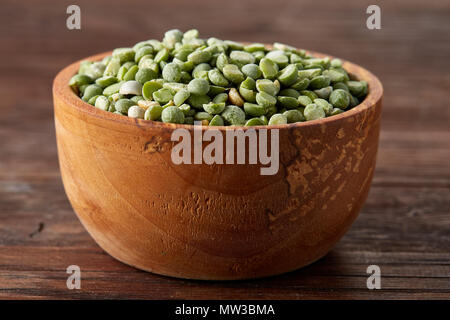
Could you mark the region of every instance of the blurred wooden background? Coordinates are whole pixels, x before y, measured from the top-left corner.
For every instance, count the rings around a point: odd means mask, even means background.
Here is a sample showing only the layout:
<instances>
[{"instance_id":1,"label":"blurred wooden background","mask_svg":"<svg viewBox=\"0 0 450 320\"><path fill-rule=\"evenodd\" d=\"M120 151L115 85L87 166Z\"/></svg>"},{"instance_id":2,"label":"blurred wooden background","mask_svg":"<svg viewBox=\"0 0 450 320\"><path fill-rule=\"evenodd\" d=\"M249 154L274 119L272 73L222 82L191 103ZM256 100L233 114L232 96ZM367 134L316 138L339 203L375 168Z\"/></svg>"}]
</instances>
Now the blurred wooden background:
<instances>
[{"instance_id":1,"label":"blurred wooden background","mask_svg":"<svg viewBox=\"0 0 450 320\"><path fill-rule=\"evenodd\" d=\"M366 8L372 1L296 1L230 0L226 1L176 0L138 1L23 1L2 0L0 13L0 298L189 298L264 299L359 298L363 299L392 298L450 298L450 111L449 100L450 78L450 1L376 1L382 10L382 29L371 31L366 28ZM161 38L164 30L198 28L203 37L216 36L221 38L269 43L277 41L345 58L366 67L378 76L384 85L385 93L379 156L373 184L366 204L354 226L331 253L317 263L296 272L261 280L234 282L208 282L177 280L142 272L117 262L98 247L79 223L65 195L58 169L52 111L51 83L56 73L67 64L86 56L151 38ZM66 29L66 7L74 2L81 7L82 28L79 32ZM380 265L382 275L382 290L369 291L366 287L366 267L372 264ZM82 290L67 290L65 268L72 264L80 265L82 272Z\"/></svg>"}]
</instances>

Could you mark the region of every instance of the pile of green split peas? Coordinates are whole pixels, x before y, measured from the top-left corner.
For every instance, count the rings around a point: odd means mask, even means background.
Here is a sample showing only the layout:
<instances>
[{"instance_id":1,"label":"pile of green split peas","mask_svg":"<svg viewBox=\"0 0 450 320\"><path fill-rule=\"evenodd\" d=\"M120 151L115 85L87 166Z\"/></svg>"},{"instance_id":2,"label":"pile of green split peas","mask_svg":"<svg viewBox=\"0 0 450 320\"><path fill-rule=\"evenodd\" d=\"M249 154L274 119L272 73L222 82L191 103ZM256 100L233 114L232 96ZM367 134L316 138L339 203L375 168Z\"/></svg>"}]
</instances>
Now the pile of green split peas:
<instances>
[{"instance_id":1,"label":"pile of green split peas","mask_svg":"<svg viewBox=\"0 0 450 320\"><path fill-rule=\"evenodd\" d=\"M275 42L272 50L257 42L246 46L232 41L224 41L216 38L200 39L198 31L194 29L184 33L178 30L167 31L162 41L150 40L137 43L131 48L118 48L99 62L85 61L81 63L77 74L71 78L69 84L82 99L97 108L129 117L180 124L192 124L196 121L201 121L202 125L216 126L229 125L236 126L275 125L313 120L335 115L358 105L367 94L367 82L351 80L339 59L311 57L305 51Z\"/></svg>"}]
</instances>

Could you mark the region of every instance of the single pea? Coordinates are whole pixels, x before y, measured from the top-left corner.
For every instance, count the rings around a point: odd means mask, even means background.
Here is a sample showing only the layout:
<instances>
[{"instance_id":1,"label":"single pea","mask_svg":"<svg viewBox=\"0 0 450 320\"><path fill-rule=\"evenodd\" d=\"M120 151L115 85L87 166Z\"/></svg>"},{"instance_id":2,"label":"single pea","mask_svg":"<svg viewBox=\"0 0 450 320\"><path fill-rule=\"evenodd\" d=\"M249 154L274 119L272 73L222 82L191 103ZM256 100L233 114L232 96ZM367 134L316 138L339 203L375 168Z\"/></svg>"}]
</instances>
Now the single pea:
<instances>
[{"instance_id":1,"label":"single pea","mask_svg":"<svg viewBox=\"0 0 450 320\"><path fill-rule=\"evenodd\" d=\"M203 109L210 114L220 114L225 108L225 102L217 103L211 102L203 105Z\"/></svg>"},{"instance_id":2,"label":"single pea","mask_svg":"<svg viewBox=\"0 0 450 320\"><path fill-rule=\"evenodd\" d=\"M333 106L341 109L345 109L349 106L350 100L349 93L342 89L336 89L330 94L329 101Z\"/></svg>"},{"instance_id":3,"label":"single pea","mask_svg":"<svg viewBox=\"0 0 450 320\"><path fill-rule=\"evenodd\" d=\"M262 51L266 50L265 45L260 43L254 43L244 46L244 51L252 53L253 52L258 51Z\"/></svg>"},{"instance_id":4,"label":"single pea","mask_svg":"<svg viewBox=\"0 0 450 320\"><path fill-rule=\"evenodd\" d=\"M152 96L154 100L162 104L168 103L170 101L174 98L174 92L171 90L166 88L162 88L158 90L154 92L153 92Z\"/></svg>"},{"instance_id":5,"label":"single pea","mask_svg":"<svg viewBox=\"0 0 450 320\"><path fill-rule=\"evenodd\" d=\"M105 111L108 111L109 105L110 107L110 102L108 98L105 96L101 95L96 99L95 103L95 107Z\"/></svg>"},{"instance_id":6,"label":"single pea","mask_svg":"<svg viewBox=\"0 0 450 320\"><path fill-rule=\"evenodd\" d=\"M298 110L288 110L283 113L283 115L287 118L287 122L289 123L293 123L298 122L305 121L305 119L302 113Z\"/></svg>"},{"instance_id":7,"label":"single pea","mask_svg":"<svg viewBox=\"0 0 450 320\"><path fill-rule=\"evenodd\" d=\"M83 95L85 90L90 84L84 84L86 85L81 85L78 89L79 92L78 93L81 98L82 96Z\"/></svg>"},{"instance_id":8,"label":"single pea","mask_svg":"<svg viewBox=\"0 0 450 320\"><path fill-rule=\"evenodd\" d=\"M265 126L266 125L267 125L269 120L268 119L266 115L263 115L259 117Z\"/></svg>"},{"instance_id":9,"label":"single pea","mask_svg":"<svg viewBox=\"0 0 450 320\"><path fill-rule=\"evenodd\" d=\"M192 79L191 75L187 72L186 71L182 71L181 74L180 82L184 84L185 84L189 83Z\"/></svg>"},{"instance_id":10,"label":"single pea","mask_svg":"<svg viewBox=\"0 0 450 320\"><path fill-rule=\"evenodd\" d=\"M262 75L262 73L258 65L254 64L245 64L241 69L242 73L248 77L249 77L255 80L259 79Z\"/></svg>"},{"instance_id":11,"label":"single pea","mask_svg":"<svg viewBox=\"0 0 450 320\"><path fill-rule=\"evenodd\" d=\"M315 90L314 89L314 93L320 98L324 99L328 99L330 95L333 90L332 86L328 86L323 88Z\"/></svg>"},{"instance_id":12,"label":"single pea","mask_svg":"<svg viewBox=\"0 0 450 320\"><path fill-rule=\"evenodd\" d=\"M81 62L79 67L78 74L82 74L85 75L87 70L88 70L88 68L94 63L91 61L85 60Z\"/></svg>"},{"instance_id":13,"label":"single pea","mask_svg":"<svg viewBox=\"0 0 450 320\"><path fill-rule=\"evenodd\" d=\"M129 61L134 61L135 53L135 51L131 48L116 48L118 49L114 49L112 53L113 58L117 58L121 61L119 62L122 63Z\"/></svg>"},{"instance_id":14,"label":"single pea","mask_svg":"<svg viewBox=\"0 0 450 320\"><path fill-rule=\"evenodd\" d=\"M131 48L136 52L143 47L148 46L152 46L146 41L141 41L137 43Z\"/></svg>"},{"instance_id":15,"label":"single pea","mask_svg":"<svg viewBox=\"0 0 450 320\"><path fill-rule=\"evenodd\" d=\"M314 101L313 102L323 109L326 115L330 115L333 109L333 107L328 101L324 99L318 98L319 99L314 99Z\"/></svg>"},{"instance_id":16,"label":"single pea","mask_svg":"<svg viewBox=\"0 0 450 320\"><path fill-rule=\"evenodd\" d=\"M163 87L161 83L157 81L153 80L145 82L142 88L142 96L147 100L152 100L153 96L153 93L157 91Z\"/></svg>"},{"instance_id":17,"label":"single pea","mask_svg":"<svg viewBox=\"0 0 450 320\"><path fill-rule=\"evenodd\" d=\"M228 40L225 40L224 43L230 48L228 49L235 50L243 50L244 46L241 44L237 42Z\"/></svg>"},{"instance_id":18,"label":"single pea","mask_svg":"<svg viewBox=\"0 0 450 320\"><path fill-rule=\"evenodd\" d=\"M332 67L341 67L342 65L342 61L339 59L336 58L332 60L331 61L330 63Z\"/></svg>"},{"instance_id":19,"label":"single pea","mask_svg":"<svg viewBox=\"0 0 450 320\"><path fill-rule=\"evenodd\" d=\"M335 83L344 81L345 79L345 77L343 73L335 70L324 70L322 73L322 75L326 76L329 78L330 78L331 83Z\"/></svg>"},{"instance_id":20,"label":"single pea","mask_svg":"<svg viewBox=\"0 0 450 320\"><path fill-rule=\"evenodd\" d=\"M158 51L158 52L154 58L154 62L158 64L163 61L167 61L169 58L169 50L165 48L161 49L163 50Z\"/></svg>"},{"instance_id":21,"label":"single pea","mask_svg":"<svg viewBox=\"0 0 450 320\"><path fill-rule=\"evenodd\" d=\"M220 71L216 68L209 71L208 70L208 75L209 81L215 85L225 87L229 86L229 82L228 81Z\"/></svg>"},{"instance_id":22,"label":"single pea","mask_svg":"<svg viewBox=\"0 0 450 320\"><path fill-rule=\"evenodd\" d=\"M354 96L358 97L359 96L363 93L364 89L364 84L358 81L347 81L347 83L346 83L350 93Z\"/></svg>"},{"instance_id":23,"label":"single pea","mask_svg":"<svg viewBox=\"0 0 450 320\"><path fill-rule=\"evenodd\" d=\"M210 120L209 125L210 126L222 126L224 125L224 121L222 117L220 115L216 115Z\"/></svg>"},{"instance_id":24,"label":"single pea","mask_svg":"<svg viewBox=\"0 0 450 320\"><path fill-rule=\"evenodd\" d=\"M309 97L311 100L312 101L317 98L318 98L317 94L312 91L308 90L301 90L300 93L302 95Z\"/></svg>"},{"instance_id":25,"label":"single pea","mask_svg":"<svg viewBox=\"0 0 450 320\"><path fill-rule=\"evenodd\" d=\"M280 67L284 67L287 66L289 62L289 58L287 56L284 51L280 50L273 50L266 54L266 58L269 59L274 62Z\"/></svg>"},{"instance_id":26,"label":"single pea","mask_svg":"<svg viewBox=\"0 0 450 320\"><path fill-rule=\"evenodd\" d=\"M213 115L207 112L201 111L202 112L198 112L194 115L194 119L200 121L207 120L209 124L209 122L213 117Z\"/></svg>"},{"instance_id":27,"label":"single pea","mask_svg":"<svg viewBox=\"0 0 450 320\"><path fill-rule=\"evenodd\" d=\"M281 114L277 113L279 114L273 114L270 118L268 124L269 125L274 125L287 124L287 119L285 115Z\"/></svg>"},{"instance_id":28,"label":"single pea","mask_svg":"<svg viewBox=\"0 0 450 320\"><path fill-rule=\"evenodd\" d=\"M221 93L225 93L227 91L226 88L214 85L210 85L210 90L208 91L208 95L211 97L215 97L217 95Z\"/></svg>"},{"instance_id":29,"label":"single pea","mask_svg":"<svg viewBox=\"0 0 450 320\"><path fill-rule=\"evenodd\" d=\"M153 47L151 45L147 45L140 48L136 51L134 59L136 63L140 63L139 62L142 58L143 57L147 55L152 55L154 51Z\"/></svg>"},{"instance_id":30,"label":"single pea","mask_svg":"<svg viewBox=\"0 0 450 320\"><path fill-rule=\"evenodd\" d=\"M252 90L256 90L256 82L253 78L249 77L247 77L242 83L241 81L240 88L242 88Z\"/></svg>"},{"instance_id":31,"label":"single pea","mask_svg":"<svg viewBox=\"0 0 450 320\"><path fill-rule=\"evenodd\" d=\"M124 78L126 73L128 72L128 68L124 66L121 66L119 69L118 74L117 72L117 77L119 81L123 81Z\"/></svg>"},{"instance_id":32,"label":"single pea","mask_svg":"<svg viewBox=\"0 0 450 320\"><path fill-rule=\"evenodd\" d=\"M313 68L311 69L300 70L298 73L299 78L302 79L306 78L311 79L322 74L322 69L318 68Z\"/></svg>"},{"instance_id":33,"label":"single pea","mask_svg":"<svg viewBox=\"0 0 450 320\"><path fill-rule=\"evenodd\" d=\"M76 74L70 79L69 84L72 88L76 88L78 90L79 87L83 85L87 85L92 83L93 81L89 76L81 74Z\"/></svg>"},{"instance_id":34,"label":"single pea","mask_svg":"<svg viewBox=\"0 0 450 320\"><path fill-rule=\"evenodd\" d=\"M180 80L181 76L181 69L179 65L175 63L170 63L166 64L162 71L162 75L164 80L170 82L177 82Z\"/></svg>"},{"instance_id":35,"label":"single pea","mask_svg":"<svg viewBox=\"0 0 450 320\"><path fill-rule=\"evenodd\" d=\"M141 68L136 74L134 79L142 84L143 84L148 81L155 79L159 76L158 75L154 70L147 68Z\"/></svg>"},{"instance_id":36,"label":"single pea","mask_svg":"<svg viewBox=\"0 0 450 320\"><path fill-rule=\"evenodd\" d=\"M206 95L208 92L210 88L210 86L207 80L201 79L194 79L189 82L187 89L190 93L198 95Z\"/></svg>"},{"instance_id":37,"label":"single pea","mask_svg":"<svg viewBox=\"0 0 450 320\"><path fill-rule=\"evenodd\" d=\"M123 114L127 114L129 108L135 104L132 100L124 98L120 99L115 102L115 107L116 111L120 112Z\"/></svg>"},{"instance_id":38,"label":"single pea","mask_svg":"<svg viewBox=\"0 0 450 320\"><path fill-rule=\"evenodd\" d=\"M259 64L261 60L265 57L265 51L254 51L256 52L252 52L252 53L255 58L255 63Z\"/></svg>"},{"instance_id":39,"label":"single pea","mask_svg":"<svg viewBox=\"0 0 450 320\"><path fill-rule=\"evenodd\" d=\"M205 63L201 63L196 66L195 67L192 72L192 77L195 78L203 78L207 80L208 80L208 71L212 69L212 68L209 64Z\"/></svg>"},{"instance_id":40,"label":"single pea","mask_svg":"<svg viewBox=\"0 0 450 320\"><path fill-rule=\"evenodd\" d=\"M242 97L241 97L239 93L235 88L231 88L228 94L228 100L234 105L241 107L244 105L244 101Z\"/></svg>"},{"instance_id":41,"label":"single pea","mask_svg":"<svg viewBox=\"0 0 450 320\"><path fill-rule=\"evenodd\" d=\"M82 100L87 102L88 100L94 96L99 95L101 95L103 91L103 88L96 84L92 84L88 86L87 86L83 93Z\"/></svg>"},{"instance_id":42,"label":"single pea","mask_svg":"<svg viewBox=\"0 0 450 320\"><path fill-rule=\"evenodd\" d=\"M252 118L246 121L245 126L254 126L265 125L264 121L261 119L257 117L253 118Z\"/></svg>"},{"instance_id":43,"label":"single pea","mask_svg":"<svg viewBox=\"0 0 450 320\"><path fill-rule=\"evenodd\" d=\"M118 101L120 99L124 98L124 96L118 93L118 92L116 93L115 93L111 95L108 97L109 101L114 102Z\"/></svg>"},{"instance_id":44,"label":"single pea","mask_svg":"<svg viewBox=\"0 0 450 320\"><path fill-rule=\"evenodd\" d=\"M183 34L183 39L194 39L199 37L199 31L196 29L191 29L187 31Z\"/></svg>"},{"instance_id":45,"label":"single pea","mask_svg":"<svg viewBox=\"0 0 450 320\"><path fill-rule=\"evenodd\" d=\"M298 55L294 53L292 53L289 58L290 63L295 64L299 64L303 67L302 63L300 62L302 62L302 58Z\"/></svg>"},{"instance_id":46,"label":"single pea","mask_svg":"<svg viewBox=\"0 0 450 320\"><path fill-rule=\"evenodd\" d=\"M244 109L245 113L253 117L258 117L265 114L267 111L266 107L256 104L246 102L245 104L244 102Z\"/></svg>"},{"instance_id":47,"label":"single pea","mask_svg":"<svg viewBox=\"0 0 450 320\"><path fill-rule=\"evenodd\" d=\"M170 106L162 110L161 119L163 122L168 123L175 123L182 124L184 121L184 114L178 107L174 106Z\"/></svg>"},{"instance_id":48,"label":"single pea","mask_svg":"<svg viewBox=\"0 0 450 320\"><path fill-rule=\"evenodd\" d=\"M134 80L135 78L136 73L139 71L139 67L137 65L133 65L135 66L130 67L123 77L123 80L126 81Z\"/></svg>"},{"instance_id":49,"label":"single pea","mask_svg":"<svg viewBox=\"0 0 450 320\"><path fill-rule=\"evenodd\" d=\"M246 88L242 86L242 82L241 85L239 89L239 93L240 95L245 101L254 103L256 102L256 98L257 92L254 91Z\"/></svg>"},{"instance_id":50,"label":"single pea","mask_svg":"<svg viewBox=\"0 0 450 320\"><path fill-rule=\"evenodd\" d=\"M155 101L151 101L143 99L140 100L136 101L135 101L138 106L145 110L152 106L157 105L159 106L159 103Z\"/></svg>"},{"instance_id":51,"label":"single pea","mask_svg":"<svg viewBox=\"0 0 450 320\"><path fill-rule=\"evenodd\" d=\"M94 106L96 101L96 99L101 95L96 95L92 97L86 102L89 104Z\"/></svg>"},{"instance_id":52,"label":"single pea","mask_svg":"<svg viewBox=\"0 0 450 320\"><path fill-rule=\"evenodd\" d=\"M227 55L224 53L222 53L218 55L216 61L216 66L219 70L223 72L223 67L224 69L225 65L229 64L229 61Z\"/></svg>"},{"instance_id":53,"label":"single pea","mask_svg":"<svg viewBox=\"0 0 450 320\"><path fill-rule=\"evenodd\" d=\"M256 101L258 104L259 105L266 107L266 108L269 107L276 105L277 101L277 98L263 91L262 92L258 92L256 95Z\"/></svg>"},{"instance_id":54,"label":"single pea","mask_svg":"<svg viewBox=\"0 0 450 320\"><path fill-rule=\"evenodd\" d=\"M298 80L293 84L292 83L291 88L298 91L304 90L309 86L310 82L311 81L307 78L303 78Z\"/></svg>"},{"instance_id":55,"label":"single pea","mask_svg":"<svg viewBox=\"0 0 450 320\"><path fill-rule=\"evenodd\" d=\"M352 95L350 95L350 101L349 105L351 108L357 106L359 103L359 99L355 97Z\"/></svg>"},{"instance_id":56,"label":"single pea","mask_svg":"<svg viewBox=\"0 0 450 320\"><path fill-rule=\"evenodd\" d=\"M215 103L222 103L222 102L226 103L228 99L228 94L226 93L220 93L214 97L212 101Z\"/></svg>"},{"instance_id":57,"label":"single pea","mask_svg":"<svg viewBox=\"0 0 450 320\"><path fill-rule=\"evenodd\" d=\"M346 84L342 82L337 82L339 83L334 83L332 87L334 91L335 90L338 89L342 89L348 92L349 92L349 89Z\"/></svg>"},{"instance_id":58,"label":"single pea","mask_svg":"<svg viewBox=\"0 0 450 320\"><path fill-rule=\"evenodd\" d=\"M163 44L167 47L171 49L175 47L175 44L181 42L183 38L183 34L180 30L176 29L173 29L166 32L165 32L163 40Z\"/></svg>"},{"instance_id":59,"label":"single pea","mask_svg":"<svg viewBox=\"0 0 450 320\"><path fill-rule=\"evenodd\" d=\"M119 93L123 95L130 95L128 94L136 95L140 95L142 92L142 88L143 88L142 84L137 81L133 80L129 81L127 81L122 83L120 87Z\"/></svg>"},{"instance_id":60,"label":"single pea","mask_svg":"<svg viewBox=\"0 0 450 320\"><path fill-rule=\"evenodd\" d=\"M153 60L154 59L150 56L144 56L140 61L138 65L139 68L142 69L149 69L154 71L154 73L159 74L160 70L159 64ZM122 67L125 66L124 64Z\"/></svg>"},{"instance_id":61,"label":"single pea","mask_svg":"<svg viewBox=\"0 0 450 320\"><path fill-rule=\"evenodd\" d=\"M103 88L105 88L113 84L118 82L118 80L116 77L112 76L104 76L100 78L98 78L95 82L95 83Z\"/></svg>"},{"instance_id":62,"label":"single pea","mask_svg":"<svg viewBox=\"0 0 450 320\"><path fill-rule=\"evenodd\" d=\"M231 51L230 56L230 58L231 60L239 65L253 64L255 61L255 57L250 53L243 51Z\"/></svg>"},{"instance_id":63,"label":"single pea","mask_svg":"<svg viewBox=\"0 0 450 320\"><path fill-rule=\"evenodd\" d=\"M320 89L326 87L330 85L330 78L326 76L322 75L321 75L313 78L310 82L310 87L313 89Z\"/></svg>"},{"instance_id":64,"label":"single pea","mask_svg":"<svg viewBox=\"0 0 450 320\"><path fill-rule=\"evenodd\" d=\"M294 64L290 64L283 69L282 69L278 75L278 80L285 86L289 86L295 83L298 79L298 70L296 65Z\"/></svg>"},{"instance_id":65,"label":"single pea","mask_svg":"<svg viewBox=\"0 0 450 320\"><path fill-rule=\"evenodd\" d=\"M226 78L230 81L236 84L238 84L244 80L244 76L237 66L233 64L228 64L224 66L222 71L225 77Z\"/></svg>"},{"instance_id":66,"label":"single pea","mask_svg":"<svg viewBox=\"0 0 450 320\"><path fill-rule=\"evenodd\" d=\"M136 95L132 97L129 99L136 103L139 103L137 102L145 99L140 95Z\"/></svg>"},{"instance_id":67,"label":"single pea","mask_svg":"<svg viewBox=\"0 0 450 320\"><path fill-rule=\"evenodd\" d=\"M321 107L314 103L307 105L304 110L304 116L306 119L307 120L313 120L323 118L325 118L325 111Z\"/></svg>"},{"instance_id":68,"label":"single pea","mask_svg":"<svg viewBox=\"0 0 450 320\"><path fill-rule=\"evenodd\" d=\"M279 92L279 95L283 96L287 96L297 98L301 95L300 94L297 90L291 88L287 88L282 90Z\"/></svg>"},{"instance_id":69,"label":"single pea","mask_svg":"<svg viewBox=\"0 0 450 320\"><path fill-rule=\"evenodd\" d=\"M208 95L202 95L190 94L189 98L188 99L188 103L194 108L198 109L202 109L204 104L210 103L211 99Z\"/></svg>"},{"instance_id":70,"label":"single pea","mask_svg":"<svg viewBox=\"0 0 450 320\"><path fill-rule=\"evenodd\" d=\"M188 55L187 59L197 65L197 64L209 62L208 61L211 59L212 55L209 51L201 50L197 50Z\"/></svg>"},{"instance_id":71,"label":"single pea","mask_svg":"<svg viewBox=\"0 0 450 320\"><path fill-rule=\"evenodd\" d=\"M103 74L106 68L106 65L101 62L94 62L86 68L85 74L94 80L101 77Z\"/></svg>"},{"instance_id":72,"label":"single pea","mask_svg":"<svg viewBox=\"0 0 450 320\"><path fill-rule=\"evenodd\" d=\"M230 125L241 125L245 124L245 113L240 107L233 105L227 105L221 115L225 122L226 123Z\"/></svg>"},{"instance_id":73,"label":"single pea","mask_svg":"<svg viewBox=\"0 0 450 320\"><path fill-rule=\"evenodd\" d=\"M333 108L332 113L331 111L331 116L339 114L344 112L344 110L337 108Z\"/></svg>"},{"instance_id":74,"label":"single pea","mask_svg":"<svg viewBox=\"0 0 450 320\"><path fill-rule=\"evenodd\" d=\"M286 96L277 96L277 100L279 104L280 105L285 108L290 109L294 109L298 107L300 103L299 102L297 98Z\"/></svg>"},{"instance_id":75,"label":"single pea","mask_svg":"<svg viewBox=\"0 0 450 320\"><path fill-rule=\"evenodd\" d=\"M279 90L279 89L275 84L275 83L270 80L266 79L260 79L256 81L256 89L260 92L265 92L273 96L275 96L278 94Z\"/></svg>"},{"instance_id":76,"label":"single pea","mask_svg":"<svg viewBox=\"0 0 450 320\"><path fill-rule=\"evenodd\" d=\"M129 107L127 114L128 114L128 117L135 118L144 119L145 110L136 105Z\"/></svg>"},{"instance_id":77,"label":"single pea","mask_svg":"<svg viewBox=\"0 0 450 320\"><path fill-rule=\"evenodd\" d=\"M278 65L273 61L269 59L265 58L263 58L259 63L259 67L264 77L264 78L272 80L275 79L278 73L279 69Z\"/></svg>"},{"instance_id":78,"label":"single pea","mask_svg":"<svg viewBox=\"0 0 450 320\"><path fill-rule=\"evenodd\" d=\"M192 112L190 111L193 111L190 106L189 104L183 104L177 107L183 112L185 116L189 116ZM195 115L195 112L194 113Z\"/></svg>"},{"instance_id":79,"label":"single pea","mask_svg":"<svg viewBox=\"0 0 450 320\"><path fill-rule=\"evenodd\" d=\"M189 98L190 94L190 93L188 90L184 89L179 91L174 95L173 100L176 106L180 106Z\"/></svg>"},{"instance_id":80,"label":"single pea","mask_svg":"<svg viewBox=\"0 0 450 320\"><path fill-rule=\"evenodd\" d=\"M160 105L152 105L147 108L144 115L144 119L147 120L158 120L162 117L161 116L163 109Z\"/></svg>"},{"instance_id":81,"label":"single pea","mask_svg":"<svg viewBox=\"0 0 450 320\"><path fill-rule=\"evenodd\" d=\"M301 95L298 97L299 105L305 107L309 104L313 103L312 99L309 97L305 95Z\"/></svg>"},{"instance_id":82,"label":"single pea","mask_svg":"<svg viewBox=\"0 0 450 320\"><path fill-rule=\"evenodd\" d=\"M185 84L173 82L166 82L164 83L163 84L163 88L166 88L171 90L175 92L177 92L181 90L186 90L187 88L187 86Z\"/></svg>"}]
</instances>

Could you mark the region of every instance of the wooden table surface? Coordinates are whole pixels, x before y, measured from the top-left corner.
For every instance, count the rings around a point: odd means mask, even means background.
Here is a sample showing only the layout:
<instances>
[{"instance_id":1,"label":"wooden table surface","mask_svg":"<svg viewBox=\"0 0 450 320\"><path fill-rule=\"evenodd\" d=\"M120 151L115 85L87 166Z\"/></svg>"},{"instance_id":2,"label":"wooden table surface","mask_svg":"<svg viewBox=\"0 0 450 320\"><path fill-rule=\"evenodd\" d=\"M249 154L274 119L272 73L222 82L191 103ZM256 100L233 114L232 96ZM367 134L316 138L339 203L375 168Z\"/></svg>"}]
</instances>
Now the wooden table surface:
<instances>
[{"instance_id":1,"label":"wooden table surface","mask_svg":"<svg viewBox=\"0 0 450 320\"><path fill-rule=\"evenodd\" d=\"M0 106L0 298L49 298L250 299L338 299L342 298L361 299L450 299L450 293L450 23L450 1L376 1L381 8L382 30L366 29L366 8L372 2L364 0L340 1L233 1L174 0L170 1L76 1L81 8L82 30L72 32L66 28L66 9L71 1L21 1L3 0L0 12ZM369 197L359 217L347 234L325 258L299 271L267 279L235 282L209 282L178 280L143 272L118 262L101 250L82 227L71 207L64 192L58 167L52 109L51 82L58 70L73 61L89 55L150 38L161 38L164 30L175 27L185 30L196 26L204 37L215 36L222 38L260 42L278 41L344 58L366 67L380 77L385 89L382 129L377 166ZM72 264L80 266L82 273L81 290L68 290L66 268ZM381 268L381 290L368 290L366 268L373 263Z\"/></svg>"}]
</instances>

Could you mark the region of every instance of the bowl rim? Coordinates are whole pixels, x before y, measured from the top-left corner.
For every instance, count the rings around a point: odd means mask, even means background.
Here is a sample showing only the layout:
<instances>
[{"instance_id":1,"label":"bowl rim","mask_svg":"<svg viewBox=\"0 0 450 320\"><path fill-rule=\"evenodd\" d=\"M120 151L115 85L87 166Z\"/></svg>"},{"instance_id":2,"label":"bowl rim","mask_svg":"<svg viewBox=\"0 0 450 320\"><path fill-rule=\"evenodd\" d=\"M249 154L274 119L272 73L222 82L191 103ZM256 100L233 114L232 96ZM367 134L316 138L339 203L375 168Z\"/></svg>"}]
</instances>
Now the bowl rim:
<instances>
[{"instance_id":1,"label":"bowl rim","mask_svg":"<svg viewBox=\"0 0 450 320\"><path fill-rule=\"evenodd\" d=\"M319 119L293 123L276 125L242 126L197 126L189 124L182 124L166 123L159 121L148 120L133 118L98 109L79 98L68 84L70 79L77 71L81 62L85 60L98 61L107 56L111 55L112 51L107 51L81 59L65 67L55 76L52 89L54 98L57 97L62 100L65 104L71 106L83 114L118 124L137 126L141 129L152 128L168 129L172 130L180 128L191 130L196 129L208 130L213 129L222 130L235 130L239 129L246 130L253 129L257 130L262 129L279 129L283 130L297 128L319 126L335 122L344 121L358 114L375 107L381 101L383 94L383 86L377 77L372 73L366 69L356 64L344 59L339 58L342 62L345 69L352 75L361 80L365 80L368 84L368 93L364 100L358 105L337 115ZM304 50L308 53L316 57L326 57L335 58L334 56L309 50ZM266 44L269 49L272 46Z\"/></svg>"}]
</instances>

